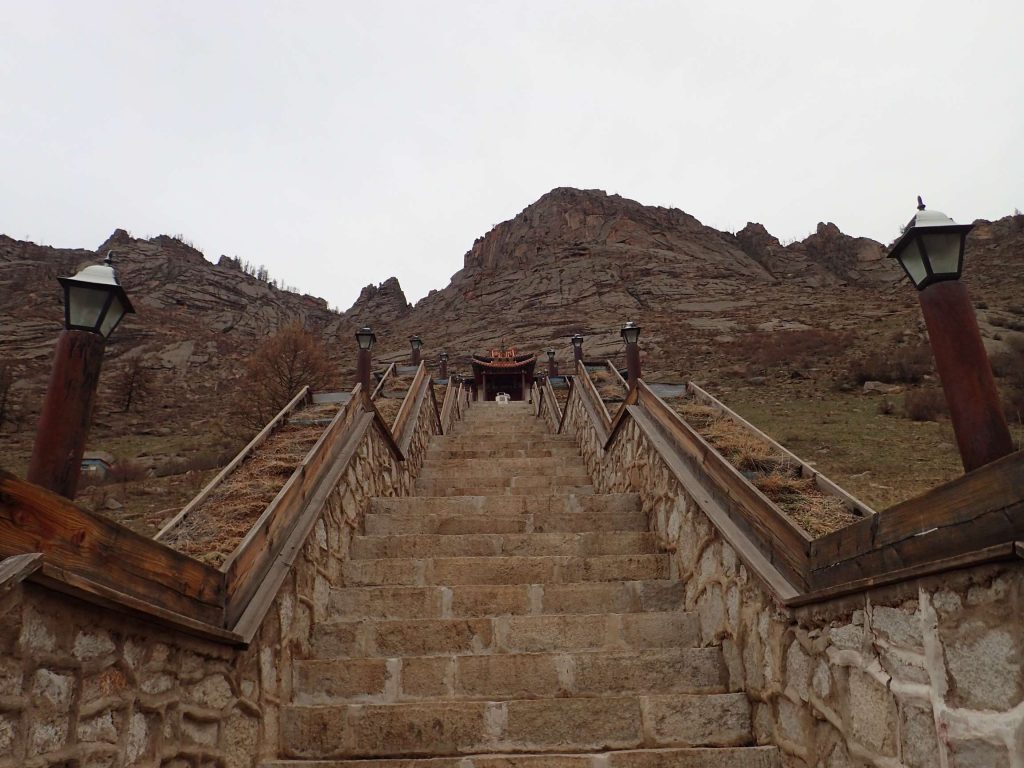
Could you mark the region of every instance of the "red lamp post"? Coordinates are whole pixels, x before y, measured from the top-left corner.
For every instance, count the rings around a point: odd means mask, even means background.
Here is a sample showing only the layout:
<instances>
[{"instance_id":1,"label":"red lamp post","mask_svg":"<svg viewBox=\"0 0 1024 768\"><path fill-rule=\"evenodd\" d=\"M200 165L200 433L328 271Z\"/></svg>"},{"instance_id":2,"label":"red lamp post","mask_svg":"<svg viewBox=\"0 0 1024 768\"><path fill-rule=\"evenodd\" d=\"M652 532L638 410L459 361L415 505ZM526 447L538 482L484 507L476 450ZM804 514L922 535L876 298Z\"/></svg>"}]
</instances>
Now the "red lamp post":
<instances>
[{"instance_id":1,"label":"red lamp post","mask_svg":"<svg viewBox=\"0 0 1024 768\"><path fill-rule=\"evenodd\" d=\"M547 349L548 365L548 376L550 377L558 375L558 369L555 357L556 353L554 349Z\"/></svg>"},{"instance_id":2,"label":"red lamp post","mask_svg":"<svg viewBox=\"0 0 1024 768\"><path fill-rule=\"evenodd\" d=\"M421 349L424 343L418 335L409 336L409 340L411 348L411 362L412 366L417 367L421 364Z\"/></svg>"},{"instance_id":3,"label":"red lamp post","mask_svg":"<svg viewBox=\"0 0 1024 768\"><path fill-rule=\"evenodd\" d=\"M584 337L579 333L577 333L572 336L570 340L573 347L574 363L577 363L583 360L583 343Z\"/></svg>"},{"instance_id":4,"label":"red lamp post","mask_svg":"<svg viewBox=\"0 0 1024 768\"><path fill-rule=\"evenodd\" d=\"M626 356L628 376L628 384L631 389L635 388L641 376L641 365L638 341L641 329L635 322L629 321L622 326L620 333L626 344Z\"/></svg>"},{"instance_id":5,"label":"red lamp post","mask_svg":"<svg viewBox=\"0 0 1024 768\"><path fill-rule=\"evenodd\" d=\"M938 373L943 387L964 469L969 472L1012 452L1013 444L1004 416L989 362L966 287L959 279L962 273L966 235L974 225L959 225L941 212L927 211L919 196L918 211L890 251L889 257L897 259L919 292L918 298L928 331Z\"/></svg>"},{"instance_id":6,"label":"red lamp post","mask_svg":"<svg viewBox=\"0 0 1024 768\"><path fill-rule=\"evenodd\" d=\"M371 349L376 340L376 336L369 327L364 326L357 331L355 335L358 347L356 384L362 384L363 390L366 397L370 397Z\"/></svg>"},{"instance_id":7,"label":"red lamp post","mask_svg":"<svg viewBox=\"0 0 1024 768\"><path fill-rule=\"evenodd\" d=\"M448 356L447 352L443 351L439 354L439 379L448 379L448 373L447 369L448 363Z\"/></svg>"},{"instance_id":8,"label":"red lamp post","mask_svg":"<svg viewBox=\"0 0 1024 768\"><path fill-rule=\"evenodd\" d=\"M74 499L81 470L81 461L91 422L91 415L105 347L105 341L126 314L135 312L130 301L118 282L112 264L113 254L111 250L102 264L88 266L72 277L58 278L65 294L65 328L58 337L53 366L38 425L28 471L27 479L70 499Z\"/></svg>"}]
</instances>

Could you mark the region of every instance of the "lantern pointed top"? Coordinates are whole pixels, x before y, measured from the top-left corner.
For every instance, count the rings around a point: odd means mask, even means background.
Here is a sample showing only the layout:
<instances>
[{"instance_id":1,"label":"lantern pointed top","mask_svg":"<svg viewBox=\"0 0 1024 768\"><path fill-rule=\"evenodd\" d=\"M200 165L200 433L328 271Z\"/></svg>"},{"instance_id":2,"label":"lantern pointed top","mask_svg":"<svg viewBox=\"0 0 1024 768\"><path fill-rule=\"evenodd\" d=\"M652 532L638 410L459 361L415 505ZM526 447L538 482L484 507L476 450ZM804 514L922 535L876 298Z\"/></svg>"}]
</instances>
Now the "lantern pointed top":
<instances>
[{"instance_id":1,"label":"lantern pointed top","mask_svg":"<svg viewBox=\"0 0 1024 768\"><path fill-rule=\"evenodd\" d=\"M917 197L917 209L922 212L926 207L921 196L919 194Z\"/></svg>"}]
</instances>

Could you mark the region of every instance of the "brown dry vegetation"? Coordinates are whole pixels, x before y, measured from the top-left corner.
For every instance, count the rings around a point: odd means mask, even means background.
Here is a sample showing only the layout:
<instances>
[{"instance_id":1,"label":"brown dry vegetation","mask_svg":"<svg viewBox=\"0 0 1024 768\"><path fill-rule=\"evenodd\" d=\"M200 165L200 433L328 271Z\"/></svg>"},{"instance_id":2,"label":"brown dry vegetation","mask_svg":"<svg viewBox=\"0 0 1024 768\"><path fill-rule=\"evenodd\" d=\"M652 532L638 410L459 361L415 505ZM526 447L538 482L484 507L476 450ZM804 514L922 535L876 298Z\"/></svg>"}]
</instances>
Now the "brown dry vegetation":
<instances>
[{"instance_id":1,"label":"brown dry vegetation","mask_svg":"<svg viewBox=\"0 0 1024 768\"><path fill-rule=\"evenodd\" d=\"M277 429L264 443L218 486L208 499L168 533L163 542L179 551L219 568L237 546L284 485L325 429L325 424L304 424L302 420L332 418L338 409L335 404L309 406L293 413L286 424Z\"/></svg>"},{"instance_id":2,"label":"brown dry vegetation","mask_svg":"<svg viewBox=\"0 0 1024 768\"><path fill-rule=\"evenodd\" d=\"M770 500L812 537L817 537L846 526L861 518L848 508L842 499L823 493L810 478L801 477L800 468L768 443L739 423L725 416L715 408L697 404L689 399L675 399L669 402L681 416L730 463L739 470Z\"/></svg>"}]
</instances>

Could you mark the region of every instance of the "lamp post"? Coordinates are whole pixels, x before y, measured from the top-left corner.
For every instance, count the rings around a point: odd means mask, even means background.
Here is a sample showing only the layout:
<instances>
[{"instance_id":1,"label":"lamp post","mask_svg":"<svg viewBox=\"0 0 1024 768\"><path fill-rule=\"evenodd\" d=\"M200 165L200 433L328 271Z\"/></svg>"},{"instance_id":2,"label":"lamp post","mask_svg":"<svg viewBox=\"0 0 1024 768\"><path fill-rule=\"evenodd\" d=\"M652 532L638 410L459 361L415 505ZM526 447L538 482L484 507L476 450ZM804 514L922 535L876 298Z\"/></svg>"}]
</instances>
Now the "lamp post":
<instances>
[{"instance_id":1,"label":"lamp post","mask_svg":"<svg viewBox=\"0 0 1024 768\"><path fill-rule=\"evenodd\" d=\"M447 352L443 351L439 355L439 378L444 379L448 379L448 373L447 369L448 363L448 356Z\"/></svg>"},{"instance_id":2,"label":"lamp post","mask_svg":"<svg viewBox=\"0 0 1024 768\"><path fill-rule=\"evenodd\" d=\"M362 384L363 390L366 397L370 396L371 349L376 340L376 336L369 327L364 326L357 331L355 335L358 347L356 384Z\"/></svg>"},{"instance_id":3,"label":"lamp post","mask_svg":"<svg viewBox=\"0 0 1024 768\"><path fill-rule=\"evenodd\" d=\"M420 351L424 343L418 335L409 336L409 340L411 348L411 361L413 366L418 367L421 361L421 353Z\"/></svg>"},{"instance_id":4,"label":"lamp post","mask_svg":"<svg viewBox=\"0 0 1024 768\"><path fill-rule=\"evenodd\" d=\"M555 357L556 353L554 349L547 349L548 365L548 377L557 376L558 373Z\"/></svg>"},{"instance_id":5,"label":"lamp post","mask_svg":"<svg viewBox=\"0 0 1024 768\"><path fill-rule=\"evenodd\" d=\"M90 424L106 339L126 314L135 312L118 280L112 266L114 253L110 250L103 264L88 266L72 277L57 278L64 289L65 313L64 329L58 337L53 366L38 425L26 479L70 499L74 499L81 468L81 461Z\"/></svg>"},{"instance_id":6,"label":"lamp post","mask_svg":"<svg viewBox=\"0 0 1024 768\"><path fill-rule=\"evenodd\" d=\"M572 336L570 340L573 347L574 363L577 363L583 360L583 343L584 337L579 333L577 333Z\"/></svg>"},{"instance_id":7,"label":"lamp post","mask_svg":"<svg viewBox=\"0 0 1024 768\"><path fill-rule=\"evenodd\" d=\"M628 321L622 326L620 334L626 344L626 355L628 378L629 389L635 388L641 376L641 366L638 340L642 328L633 321Z\"/></svg>"},{"instance_id":8,"label":"lamp post","mask_svg":"<svg viewBox=\"0 0 1024 768\"><path fill-rule=\"evenodd\" d=\"M962 271L966 236L973 225L958 225L943 213L927 210L918 196L918 211L890 251L889 257L897 259L917 289L920 306L926 323L939 377L943 387L964 469L969 472L1012 452L1013 446L975 316L965 285L959 280Z\"/></svg>"}]
</instances>

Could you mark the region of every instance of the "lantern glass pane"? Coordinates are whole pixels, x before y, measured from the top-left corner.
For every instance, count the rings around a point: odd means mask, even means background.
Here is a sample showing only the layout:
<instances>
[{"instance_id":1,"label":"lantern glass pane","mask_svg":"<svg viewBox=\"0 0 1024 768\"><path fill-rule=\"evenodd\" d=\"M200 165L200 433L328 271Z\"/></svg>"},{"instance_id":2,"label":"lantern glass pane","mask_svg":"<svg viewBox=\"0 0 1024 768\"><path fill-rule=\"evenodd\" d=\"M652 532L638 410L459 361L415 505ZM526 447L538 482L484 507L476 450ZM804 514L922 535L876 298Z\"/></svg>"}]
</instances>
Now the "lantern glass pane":
<instances>
[{"instance_id":1,"label":"lantern glass pane","mask_svg":"<svg viewBox=\"0 0 1024 768\"><path fill-rule=\"evenodd\" d=\"M95 330L100 320L100 316L106 303L108 291L102 288L94 288L73 284L68 287L67 295L68 309L68 316L71 327L80 329Z\"/></svg>"},{"instance_id":2,"label":"lantern glass pane","mask_svg":"<svg viewBox=\"0 0 1024 768\"><path fill-rule=\"evenodd\" d=\"M943 233L936 233L922 234L921 237L931 265L932 271L936 276L955 277L959 272L959 263L961 234L956 232L947 232Z\"/></svg>"},{"instance_id":3,"label":"lantern glass pane","mask_svg":"<svg viewBox=\"0 0 1024 768\"><path fill-rule=\"evenodd\" d=\"M907 245L899 255L899 259L916 286L920 286L925 281L928 276L920 250L918 241L914 239Z\"/></svg>"},{"instance_id":4,"label":"lantern glass pane","mask_svg":"<svg viewBox=\"0 0 1024 768\"><path fill-rule=\"evenodd\" d=\"M110 333L118 323L125 313L123 304L118 296L114 295L107 313L102 322L99 331L104 338L108 337Z\"/></svg>"}]
</instances>

